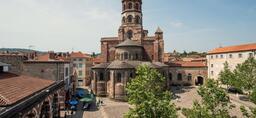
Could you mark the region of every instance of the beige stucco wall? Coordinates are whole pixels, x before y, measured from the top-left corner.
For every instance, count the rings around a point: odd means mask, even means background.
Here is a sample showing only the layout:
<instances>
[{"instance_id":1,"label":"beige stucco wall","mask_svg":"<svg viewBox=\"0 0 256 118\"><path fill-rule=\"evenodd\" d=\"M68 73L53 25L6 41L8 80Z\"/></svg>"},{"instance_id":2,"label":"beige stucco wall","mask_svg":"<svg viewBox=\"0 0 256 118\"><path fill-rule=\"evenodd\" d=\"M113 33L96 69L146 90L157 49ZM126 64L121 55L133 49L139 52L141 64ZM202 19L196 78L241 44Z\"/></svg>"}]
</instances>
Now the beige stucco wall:
<instances>
[{"instance_id":1,"label":"beige stucco wall","mask_svg":"<svg viewBox=\"0 0 256 118\"><path fill-rule=\"evenodd\" d=\"M254 51L244 51L246 52L241 52L227 53L215 54L211 54L207 55L207 59L208 73L208 78L211 78L217 80L219 76L219 73L223 70L225 61L226 63L227 61L231 70L235 69L237 65L242 63L249 58L249 54L251 53L254 57L255 59L256 57L256 52ZM242 57L239 57L239 54L242 54ZM232 55L232 58L230 58L230 55ZM218 57L218 58L216 57L217 55ZM220 56L222 55L223 57Z\"/></svg>"}]
</instances>

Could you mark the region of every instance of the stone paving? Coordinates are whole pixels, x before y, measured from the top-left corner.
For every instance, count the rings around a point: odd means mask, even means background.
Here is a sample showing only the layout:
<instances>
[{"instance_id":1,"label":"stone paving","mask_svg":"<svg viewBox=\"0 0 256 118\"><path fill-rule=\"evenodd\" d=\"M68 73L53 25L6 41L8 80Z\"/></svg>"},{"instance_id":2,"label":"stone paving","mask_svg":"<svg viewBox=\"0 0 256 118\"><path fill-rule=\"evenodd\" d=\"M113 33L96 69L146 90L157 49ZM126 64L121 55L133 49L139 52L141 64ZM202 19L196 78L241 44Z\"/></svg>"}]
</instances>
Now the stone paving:
<instances>
[{"instance_id":1,"label":"stone paving","mask_svg":"<svg viewBox=\"0 0 256 118\"><path fill-rule=\"evenodd\" d=\"M70 115L66 118L123 118L124 114L128 112L129 108L129 104L125 102L118 102L111 100L107 98L96 98L103 101L103 105L100 106L98 110L96 107L96 105L92 107L89 111L78 110L75 114L76 115ZM185 87L181 88L172 88L173 93L175 93L176 97L177 98L173 100L173 102L177 107L184 108L192 108L193 102L195 100L201 101L201 99L199 95L197 93L197 87ZM247 101L243 101L238 98L241 97L233 94L229 94L231 99L231 103L236 107L229 111L232 116L237 116L238 118L242 118L242 114L240 111L240 106L252 107L256 107L255 104L252 103ZM186 118L182 115L181 110L179 111L178 112L179 118ZM80 106L79 106L80 108L82 107Z\"/></svg>"},{"instance_id":2,"label":"stone paving","mask_svg":"<svg viewBox=\"0 0 256 118\"><path fill-rule=\"evenodd\" d=\"M177 99L173 100L173 102L177 107L184 108L192 108L193 102L193 101L198 100L196 101L201 101L201 97L197 94L197 87L183 87L182 89L176 88L172 88L172 91L177 95ZM240 106L244 106L248 108L249 107L256 107L256 105L252 103L247 101L243 101L238 98L243 95L239 95L239 96L233 94L229 94L231 101L232 105L236 105L234 106L236 107L230 110L229 111L231 116L237 116L238 118L242 118L242 114L240 110ZM181 111L179 111L180 118L184 118L184 117L181 113Z\"/></svg>"}]
</instances>

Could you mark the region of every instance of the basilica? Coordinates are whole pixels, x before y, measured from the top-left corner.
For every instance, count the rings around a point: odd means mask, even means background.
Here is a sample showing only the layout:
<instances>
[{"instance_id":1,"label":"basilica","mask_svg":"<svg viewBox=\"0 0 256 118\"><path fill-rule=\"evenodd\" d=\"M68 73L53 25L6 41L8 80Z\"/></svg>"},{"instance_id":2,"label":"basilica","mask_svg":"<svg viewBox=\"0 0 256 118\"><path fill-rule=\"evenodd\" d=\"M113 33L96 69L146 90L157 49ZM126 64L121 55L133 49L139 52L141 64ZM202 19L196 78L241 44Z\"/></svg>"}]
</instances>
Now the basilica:
<instances>
[{"instance_id":1,"label":"basilica","mask_svg":"<svg viewBox=\"0 0 256 118\"><path fill-rule=\"evenodd\" d=\"M118 36L114 37L103 37L101 40L101 56L103 63L96 65L92 68L92 76L91 87L94 93L99 96L107 96L110 98L118 100L123 100L126 95L125 88L130 79L136 76L135 72L137 67L140 65L146 65L152 68L159 70L164 76L168 78L168 65L163 64L164 56L164 48L163 31L158 27L154 36L148 36L148 30L143 29L142 0L122 0L122 21L121 25L118 30ZM169 82L165 82L168 84Z\"/></svg>"}]
</instances>

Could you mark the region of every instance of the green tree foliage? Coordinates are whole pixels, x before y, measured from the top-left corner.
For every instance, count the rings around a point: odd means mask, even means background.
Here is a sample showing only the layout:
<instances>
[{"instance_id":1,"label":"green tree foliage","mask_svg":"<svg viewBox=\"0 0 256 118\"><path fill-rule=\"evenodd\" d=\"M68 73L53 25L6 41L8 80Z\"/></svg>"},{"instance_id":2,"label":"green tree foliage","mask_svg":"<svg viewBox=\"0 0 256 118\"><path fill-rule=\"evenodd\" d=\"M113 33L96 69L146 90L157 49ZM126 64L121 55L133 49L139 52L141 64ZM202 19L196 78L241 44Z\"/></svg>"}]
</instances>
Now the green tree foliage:
<instances>
[{"instance_id":1,"label":"green tree foliage","mask_svg":"<svg viewBox=\"0 0 256 118\"><path fill-rule=\"evenodd\" d=\"M234 85L235 79L235 77L233 73L229 68L229 66L227 62L225 62L224 65L224 69L220 72L219 77L219 81L220 79L221 83L228 86L228 88L233 85Z\"/></svg>"},{"instance_id":2,"label":"green tree foliage","mask_svg":"<svg viewBox=\"0 0 256 118\"><path fill-rule=\"evenodd\" d=\"M234 71L235 78L234 82L235 80L235 86L241 88L242 90L246 90L250 92L251 91L255 88L256 88L256 60L254 58L250 58L243 63L238 65Z\"/></svg>"},{"instance_id":3,"label":"green tree foliage","mask_svg":"<svg viewBox=\"0 0 256 118\"><path fill-rule=\"evenodd\" d=\"M243 106L240 107L242 113L243 113L244 118L256 118L256 108L250 108L250 112L249 114L248 110Z\"/></svg>"},{"instance_id":4,"label":"green tree foliage","mask_svg":"<svg viewBox=\"0 0 256 118\"><path fill-rule=\"evenodd\" d=\"M206 84L200 87L198 91L198 93L202 98L202 102L200 103L196 101L194 104L192 109L183 109L183 114L188 118L230 118L228 111L231 107L229 104L230 103L229 98L227 94L224 90L220 88L217 82L211 79L209 79L206 83Z\"/></svg>"},{"instance_id":5,"label":"green tree foliage","mask_svg":"<svg viewBox=\"0 0 256 118\"><path fill-rule=\"evenodd\" d=\"M128 84L126 89L128 94L128 102L133 106L126 115L125 117L128 118L176 118L177 116L174 104L171 103L171 94L169 91L165 91L165 86L166 79L156 70L143 65L143 66L138 67L136 73L137 75L135 79L134 79L129 83Z\"/></svg>"}]
</instances>

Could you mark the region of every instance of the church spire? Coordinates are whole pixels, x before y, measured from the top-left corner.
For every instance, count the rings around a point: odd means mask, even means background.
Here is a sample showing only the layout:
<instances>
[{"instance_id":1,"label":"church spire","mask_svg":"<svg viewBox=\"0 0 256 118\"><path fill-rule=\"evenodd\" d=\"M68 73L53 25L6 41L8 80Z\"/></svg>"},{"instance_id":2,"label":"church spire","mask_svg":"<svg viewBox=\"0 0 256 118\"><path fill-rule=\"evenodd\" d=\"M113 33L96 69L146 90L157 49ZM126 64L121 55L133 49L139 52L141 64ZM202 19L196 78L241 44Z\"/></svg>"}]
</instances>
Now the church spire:
<instances>
[{"instance_id":1,"label":"church spire","mask_svg":"<svg viewBox=\"0 0 256 118\"><path fill-rule=\"evenodd\" d=\"M136 40L140 43L143 38L143 30L142 15L143 17L142 10L142 0L122 0L122 21L121 25L119 29L119 40L126 40L127 38L132 40Z\"/></svg>"},{"instance_id":2,"label":"church spire","mask_svg":"<svg viewBox=\"0 0 256 118\"><path fill-rule=\"evenodd\" d=\"M142 0L122 0L122 25L142 25Z\"/></svg>"}]
</instances>

